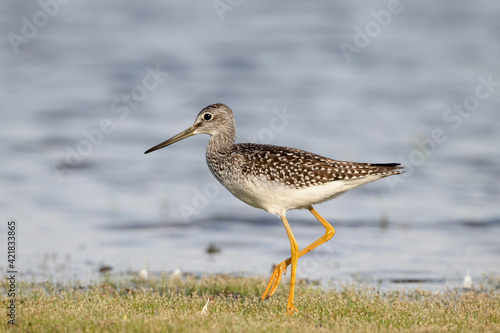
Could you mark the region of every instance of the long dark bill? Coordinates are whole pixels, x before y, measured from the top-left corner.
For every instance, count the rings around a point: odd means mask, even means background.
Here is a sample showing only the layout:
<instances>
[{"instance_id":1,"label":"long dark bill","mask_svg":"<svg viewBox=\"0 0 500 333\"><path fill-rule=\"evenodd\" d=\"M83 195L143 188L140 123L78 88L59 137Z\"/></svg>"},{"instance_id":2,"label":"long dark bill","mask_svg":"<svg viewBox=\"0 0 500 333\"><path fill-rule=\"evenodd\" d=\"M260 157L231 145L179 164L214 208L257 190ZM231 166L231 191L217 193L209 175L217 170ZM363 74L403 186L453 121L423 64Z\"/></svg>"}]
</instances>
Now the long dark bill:
<instances>
[{"instance_id":1,"label":"long dark bill","mask_svg":"<svg viewBox=\"0 0 500 333\"><path fill-rule=\"evenodd\" d=\"M147 154L156 150L166 147L179 141L194 135L195 128L191 127L184 131L165 141L147 150L144 154Z\"/></svg>"}]
</instances>

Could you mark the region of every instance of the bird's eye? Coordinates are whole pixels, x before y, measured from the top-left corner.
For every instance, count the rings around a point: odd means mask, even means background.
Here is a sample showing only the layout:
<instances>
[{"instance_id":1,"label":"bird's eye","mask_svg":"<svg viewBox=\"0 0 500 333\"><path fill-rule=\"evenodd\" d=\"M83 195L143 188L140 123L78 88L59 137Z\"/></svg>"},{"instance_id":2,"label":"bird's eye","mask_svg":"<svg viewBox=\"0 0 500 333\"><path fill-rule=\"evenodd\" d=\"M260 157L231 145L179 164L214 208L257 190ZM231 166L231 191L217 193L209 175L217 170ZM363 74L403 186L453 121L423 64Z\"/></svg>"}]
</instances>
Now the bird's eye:
<instances>
[{"instance_id":1,"label":"bird's eye","mask_svg":"<svg viewBox=\"0 0 500 333\"><path fill-rule=\"evenodd\" d=\"M204 119L204 120L208 121L212 119L212 114L208 113L205 113L203 117Z\"/></svg>"}]
</instances>

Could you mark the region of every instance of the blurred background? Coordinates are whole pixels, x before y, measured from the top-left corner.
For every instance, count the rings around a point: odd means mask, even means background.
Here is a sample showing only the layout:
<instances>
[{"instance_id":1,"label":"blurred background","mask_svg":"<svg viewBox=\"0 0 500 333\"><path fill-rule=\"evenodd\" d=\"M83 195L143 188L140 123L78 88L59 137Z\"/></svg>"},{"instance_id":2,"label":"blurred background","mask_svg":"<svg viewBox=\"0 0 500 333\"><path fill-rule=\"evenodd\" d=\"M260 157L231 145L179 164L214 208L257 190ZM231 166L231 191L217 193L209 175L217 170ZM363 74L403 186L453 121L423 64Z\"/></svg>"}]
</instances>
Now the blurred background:
<instances>
[{"instance_id":1,"label":"blurred background","mask_svg":"<svg viewBox=\"0 0 500 333\"><path fill-rule=\"evenodd\" d=\"M135 272L147 267L151 272L236 273L266 276L274 265L290 255L289 241L279 218L241 203L215 181L205 163L206 136L194 137L147 156L142 152L190 126L201 108L220 101L233 108L238 126L238 142L258 142L296 147L336 159L364 162L400 162L408 172L357 188L335 200L315 207L338 230L332 241L299 260L298 277L340 282L363 281L390 284L409 282L432 287L458 284L469 269L474 279L500 272L500 150L500 2L496 1L381 1L289 2L209 0L188 2L168 1L92 1L58 0L24 1L7 0L0 3L1 157L0 177L1 247L6 248L7 220L17 220L19 273L22 279L91 280L99 277L99 269L108 266L115 272ZM308 211L291 211L287 215L301 248L323 235L324 229Z\"/></svg>"}]
</instances>

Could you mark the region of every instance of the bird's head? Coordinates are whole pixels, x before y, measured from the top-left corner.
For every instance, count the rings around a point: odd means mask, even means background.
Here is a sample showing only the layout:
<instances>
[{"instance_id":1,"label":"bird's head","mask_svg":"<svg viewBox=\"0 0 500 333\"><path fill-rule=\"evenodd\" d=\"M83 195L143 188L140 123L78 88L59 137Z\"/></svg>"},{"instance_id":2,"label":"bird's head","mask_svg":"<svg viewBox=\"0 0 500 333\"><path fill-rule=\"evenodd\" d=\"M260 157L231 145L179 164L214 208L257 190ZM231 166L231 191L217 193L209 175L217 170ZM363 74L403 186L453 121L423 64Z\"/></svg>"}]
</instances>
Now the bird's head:
<instances>
[{"instance_id":1,"label":"bird's head","mask_svg":"<svg viewBox=\"0 0 500 333\"><path fill-rule=\"evenodd\" d=\"M165 147L191 136L198 134L207 134L213 137L221 137L229 140L223 140L233 143L236 136L236 131L234 117L232 110L226 105L221 103L217 103L208 106L201 110L197 116L194 124L190 127L169 139L147 150L145 154Z\"/></svg>"}]
</instances>

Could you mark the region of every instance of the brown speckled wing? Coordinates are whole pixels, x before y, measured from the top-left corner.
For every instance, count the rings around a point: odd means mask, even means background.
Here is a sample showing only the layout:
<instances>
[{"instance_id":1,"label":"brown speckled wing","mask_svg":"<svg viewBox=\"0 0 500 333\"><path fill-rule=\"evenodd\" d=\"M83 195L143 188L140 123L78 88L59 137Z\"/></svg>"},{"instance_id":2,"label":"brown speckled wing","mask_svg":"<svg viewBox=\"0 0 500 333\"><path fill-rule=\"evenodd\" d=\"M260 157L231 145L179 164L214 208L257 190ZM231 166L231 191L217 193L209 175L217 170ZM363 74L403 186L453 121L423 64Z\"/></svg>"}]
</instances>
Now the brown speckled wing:
<instances>
[{"instance_id":1,"label":"brown speckled wing","mask_svg":"<svg viewBox=\"0 0 500 333\"><path fill-rule=\"evenodd\" d=\"M240 163L242 173L245 176L251 175L256 176L267 175L270 182L280 182L288 186L296 188L301 188L318 185L337 180L344 180L365 177L369 175L377 175L388 176L401 173L403 172L397 163L379 164L359 163L333 160L322 156L297 149L279 146L250 144L245 143L233 146L238 152L243 159Z\"/></svg>"}]
</instances>

